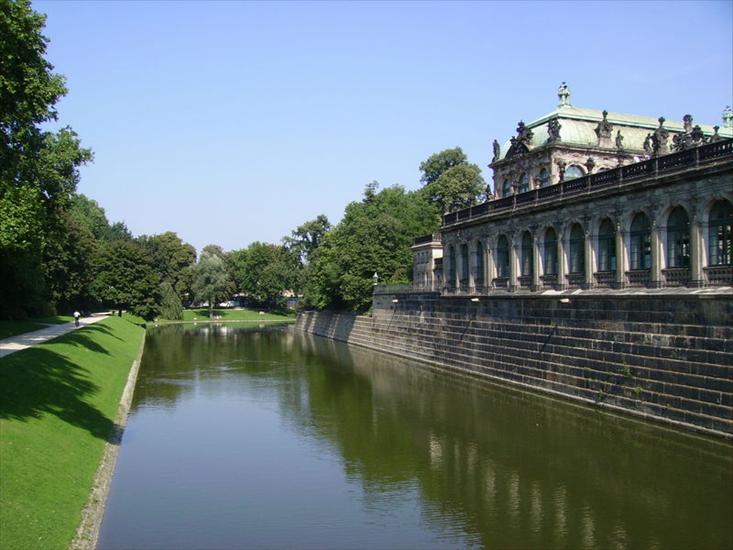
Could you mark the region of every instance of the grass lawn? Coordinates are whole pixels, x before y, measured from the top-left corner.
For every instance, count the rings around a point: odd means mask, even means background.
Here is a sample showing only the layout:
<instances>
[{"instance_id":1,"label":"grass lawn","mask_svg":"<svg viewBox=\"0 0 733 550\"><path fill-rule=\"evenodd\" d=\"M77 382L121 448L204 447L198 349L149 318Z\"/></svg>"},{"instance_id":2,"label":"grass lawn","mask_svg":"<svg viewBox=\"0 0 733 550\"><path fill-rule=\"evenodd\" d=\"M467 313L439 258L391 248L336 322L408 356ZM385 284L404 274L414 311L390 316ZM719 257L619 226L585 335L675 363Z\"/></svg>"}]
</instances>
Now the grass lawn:
<instances>
[{"instance_id":1,"label":"grass lawn","mask_svg":"<svg viewBox=\"0 0 733 550\"><path fill-rule=\"evenodd\" d=\"M80 511L88 499L94 477L106 442L113 432L115 417L121 395L144 333L143 329L120 318L112 317L95 324L67 334L56 339L4 357L0 361L0 549L65 549L72 539L80 519Z\"/></svg>"},{"instance_id":2,"label":"grass lawn","mask_svg":"<svg viewBox=\"0 0 733 550\"><path fill-rule=\"evenodd\" d=\"M233 321L286 321L295 319L295 313L284 314L272 313L266 313L261 316L257 310L241 309L213 309L213 315L221 317L222 320ZM209 320L209 313L208 309L192 309L184 311L184 321L195 321L193 320L205 321Z\"/></svg>"},{"instance_id":3,"label":"grass lawn","mask_svg":"<svg viewBox=\"0 0 733 550\"><path fill-rule=\"evenodd\" d=\"M62 324L73 320L72 316L60 316L56 316L22 321L0 320L0 339L2 339L24 333L41 329L50 324Z\"/></svg>"}]
</instances>

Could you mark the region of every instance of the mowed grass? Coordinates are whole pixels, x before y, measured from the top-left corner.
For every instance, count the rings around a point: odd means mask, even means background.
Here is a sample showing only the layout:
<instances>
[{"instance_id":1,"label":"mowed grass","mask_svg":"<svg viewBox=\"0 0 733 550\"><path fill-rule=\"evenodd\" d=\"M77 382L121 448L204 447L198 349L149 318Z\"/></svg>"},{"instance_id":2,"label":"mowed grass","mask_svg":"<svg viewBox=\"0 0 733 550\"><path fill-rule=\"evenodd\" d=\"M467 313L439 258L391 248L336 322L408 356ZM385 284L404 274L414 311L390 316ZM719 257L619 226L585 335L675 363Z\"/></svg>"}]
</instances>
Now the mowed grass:
<instances>
[{"instance_id":1,"label":"mowed grass","mask_svg":"<svg viewBox=\"0 0 733 550\"><path fill-rule=\"evenodd\" d=\"M245 309L214 309L213 312L214 317L219 317L223 320L232 321L286 321L295 319L295 314L265 313L261 315L257 310ZM184 311L184 321L209 321L209 313L208 309L190 309Z\"/></svg>"},{"instance_id":2,"label":"mowed grass","mask_svg":"<svg viewBox=\"0 0 733 550\"><path fill-rule=\"evenodd\" d=\"M21 321L0 320L0 339L41 329L51 324L62 324L73 320L73 316L54 316L44 318Z\"/></svg>"},{"instance_id":3,"label":"mowed grass","mask_svg":"<svg viewBox=\"0 0 733 550\"><path fill-rule=\"evenodd\" d=\"M136 357L144 333L143 329L120 318L109 318L90 326L70 333L56 339L0 359L0 549L64 549L71 542L80 519L80 513L89 496L94 476L106 443L114 433L114 421L120 398L132 363Z\"/></svg>"}]
</instances>

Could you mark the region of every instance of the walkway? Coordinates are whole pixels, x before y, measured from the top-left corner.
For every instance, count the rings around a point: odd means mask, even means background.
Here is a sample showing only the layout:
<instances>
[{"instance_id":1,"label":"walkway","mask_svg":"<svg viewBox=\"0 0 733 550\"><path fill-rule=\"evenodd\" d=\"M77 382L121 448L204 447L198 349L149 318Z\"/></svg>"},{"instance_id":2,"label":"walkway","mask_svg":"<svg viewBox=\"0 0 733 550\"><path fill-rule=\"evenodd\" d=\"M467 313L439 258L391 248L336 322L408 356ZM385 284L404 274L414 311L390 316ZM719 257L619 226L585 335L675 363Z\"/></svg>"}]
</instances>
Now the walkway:
<instances>
[{"instance_id":1,"label":"walkway","mask_svg":"<svg viewBox=\"0 0 733 550\"><path fill-rule=\"evenodd\" d=\"M77 329L73 321L64 324L52 325L43 329L17 335L4 339L0 340L0 358L13 353L52 339ZM105 318L108 314L98 314L80 319L80 328L97 322Z\"/></svg>"}]
</instances>

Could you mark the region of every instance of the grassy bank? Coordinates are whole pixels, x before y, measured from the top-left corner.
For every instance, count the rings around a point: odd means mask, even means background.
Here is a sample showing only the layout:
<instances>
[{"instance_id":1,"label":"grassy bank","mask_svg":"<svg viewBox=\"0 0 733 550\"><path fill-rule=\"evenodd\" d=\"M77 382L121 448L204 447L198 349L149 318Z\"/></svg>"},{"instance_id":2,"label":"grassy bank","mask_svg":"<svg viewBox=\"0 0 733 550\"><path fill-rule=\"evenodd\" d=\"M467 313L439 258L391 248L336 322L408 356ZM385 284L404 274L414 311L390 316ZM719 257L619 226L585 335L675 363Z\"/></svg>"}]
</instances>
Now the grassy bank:
<instances>
[{"instance_id":1,"label":"grassy bank","mask_svg":"<svg viewBox=\"0 0 733 550\"><path fill-rule=\"evenodd\" d=\"M259 314L258 310L242 309L213 309L213 315L214 319L210 319L208 309L190 309L184 311L184 322L205 321L214 320L233 321L287 321L295 319L295 313L289 313L285 314L277 313L269 313Z\"/></svg>"},{"instance_id":2,"label":"grassy bank","mask_svg":"<svg viewBox=\"0 0 733 550\"><path fill-rule=\"evenodd\" d=\"M137 355L144 330L120 318L109 318L90 326L70 333L57 339L2 358L0 366L0 548L44 549L67 548L79 523L81 509L87 500L105 443L113 433L115 415L130 367Z\"/></svg>"},{"instance_id":3,"label":"grassy bank","mask_svg":"<svg viewBox=\"0 0 733 550\"><path fill-rule=\"evenodd\" d=\"M56 316L22 321L0 320L0 339L41 329L53 324L62 324L73 320L72 316L60 316Z\"/></svg>"}]
</instances>

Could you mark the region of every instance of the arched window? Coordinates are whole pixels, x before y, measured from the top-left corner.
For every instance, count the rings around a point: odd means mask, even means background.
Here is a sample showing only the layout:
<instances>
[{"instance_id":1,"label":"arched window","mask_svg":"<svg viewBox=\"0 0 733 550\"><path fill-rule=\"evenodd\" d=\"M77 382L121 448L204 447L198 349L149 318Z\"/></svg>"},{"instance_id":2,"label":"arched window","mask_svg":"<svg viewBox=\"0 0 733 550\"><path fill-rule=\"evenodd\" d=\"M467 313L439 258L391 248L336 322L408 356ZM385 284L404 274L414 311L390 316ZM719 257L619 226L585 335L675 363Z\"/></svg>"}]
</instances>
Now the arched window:
<instances>
[{"instance_id":1,"label":"arched window","mask_svg":"<svg viewBox=\"0 0 733 550\"><path fill-rule=\"evenodd\" d=\"M688 215L684 208L677 206L670 213L667 224L667 267L674 268L686 268L690 266L690 224Z\"/></svg>"},{"instance_id":2,"label":"arched window","mask_svg":"<svg viewBox=\"0 0 733 550\"><path fill-rule=\"evenodd\" d=\"M714 203L711 209L709 219L709 230L708 234L709 258L708 265L712 266L729 265L733 265L733 207L729 201L725 200L719 200Z\"/></svg>"},{"instance_id":3,"label":"arched window","mask_svg":"<svg viewBox=\"0 0 733 550\"><path fill-rule=\"evenodd\" d=\"M614 272L617 268L617 262L615 240L616 236L614 226L610 220L608 218L604 219L599 228L598 241L598 268L599 272Z\"/></svg>"},{"instance_id":4,"label":"arched window","mask_svg":"<svg viewBox=\"0 0 733 550\"><path fill-rule=\"evenodd\" d=\"M550 175L547 169L543 167L540 171L539 176L540 187L546 187L550 185Z\"/></svg>"},{"instance_id":5,"label":"arched window","mask_svg":"<svg viewBox=\"0 0 733 550\"><path fill-rule=\"evenodd\" d=\"M565 180L569 180L578 178L582 177L586 174L578 164L574 164L567 167L565 171L564 178Z\"/></svg>"},{"instance_id":6,"label":"arched window","mask_svg":"<svg viewBox=\"0 0 733 550\"><path fill-rule=\"evenodd\" d=\"M502 190L502 197L510 196L511 192L511 182L508 178L503 181Z\"/></svg>"},{"instance_id":7,"label":"arched window","mask_svg":"<svg viewBox=\"0 0 733 550\"><path fill-rule=\"evenodd\" d=\"M520 255L520 272L521 276L532 276L534 270L532 237L529 231L525 231L522 236Z\"/></svg>"},{"instance_id":8,"label":"arched window","mask_svg":"<svg viewBox=\"0 0 733 550\"><path fill-rule=\"evenodd\" d=\"M521 174L519 181L519 185L518 192L521 193L529 191L529 177L527 173L526 172Z\"/></svg>"},{"instance_id":9,"label":"arched window","mask_svg":"<svg viewBox=\"0 0 733 550\"><path fill-rule=\"evenodd\" d=\"M503 235L498 238L496 253L496 270L497 278L505 278L509 277L509 245L506 236Z\"/></svg>"},{"instance_id":10,"label":"arched window","mask_svg":"<svg viewBox=\"0 0 733 550\"><path fill-rule=\"evenodd\" d=\"M476 265L475 284L478 286L483 286L484 282L484 271L485 267L484 256L484 246L481 241L477 241L476 246Z\"/></svg>"},{"instance_id":11,"label":"arched window","mask_svg":"<svg viewBox=\"0 0 733 550\"><path fill-rule=\"evenodd\" d=\"M553 228L548 228L545 233L543 252L543 275L554 275L558 273L557 252L557 234Z\"/></svg>"},{"instance_id":12,"label":"arched window","mask_svg":"<svg viewBox=\"0 0 733 550\"><path fill-rule=\"evenodd\" d=\"M580 224L576 223L571 228L569 244L569 273L582 273L585 268L585 253L584 240L585 242L584 232Z\"/></svg>"},{"instance_id":13,"label":"arched window","mask_svg":"<svg viewBox=\"0 0 733 550\"><path fill-rule=\"evenodd\" d=\"M641 270L650 269L651 265L651 250L650 227L649 218L643 213L637 213L634 217L631 225L630 238L630 270Z\"/></svg>"},{"instance_id":14,"label":"arched window","mask_svg":"<svg viewBox=\"0 0 733 550\"><path fill-rule=\"evenodd\" d=\"M469 259L468 248L467 244L461 244L461 263L460 282L461 286L468 286L469 270Z\"/></svg>"},{"instance_id":15,"label":"arched window","mask_svg":"<svg viewBox=\"0 0 733 550\"><path fill-rule=\"evenodd\" d=\"M450 245L448 251L449 266L448 271L448 285L451 286L455 285L456 281L456 257L454 245Z\"/></svg>"}]
</instances>

